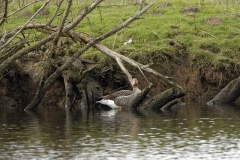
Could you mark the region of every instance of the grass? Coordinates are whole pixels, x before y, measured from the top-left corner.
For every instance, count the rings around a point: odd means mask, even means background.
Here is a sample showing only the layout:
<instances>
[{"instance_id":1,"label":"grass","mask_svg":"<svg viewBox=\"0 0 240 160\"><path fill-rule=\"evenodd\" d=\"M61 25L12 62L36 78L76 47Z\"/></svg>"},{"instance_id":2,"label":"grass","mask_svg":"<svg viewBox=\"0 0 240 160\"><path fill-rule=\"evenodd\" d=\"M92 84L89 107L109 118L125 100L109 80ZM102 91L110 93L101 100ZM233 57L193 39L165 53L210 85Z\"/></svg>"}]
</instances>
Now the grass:
<instances>
[{"instance_id":1,"label":"grass","mask_svg":"<svg viewBox=\"0 0 240 160\"><path fill-rule=\"evenodd\" d=\"M175 41L186 49L181 54L187 55L189 60L202 67L212 66L217 69L228 68L234 64L239 65L240 53L240 5L235 5L237 1L218 0L168 0L170 6L160 7L156 7L166 1L162 0L148 0L155 3L141 18L135 21L127 27L102 42L105 45L115 51L135 59L143 63L148 63L152 61L155 63L160 63L166 61L174 60L174 56L178 56L179 52L179 47L170 43ZM112 4L120 4L122 0L106 0L83 20L74 30L81 32L85 32L96 37L110 30L123 22L139 10L138 5L126 5L116 6ZM43 3L42 1L27 8L28 14L24 15L25 10L9 18L7 23L0 27L1 31L14 29L16 26L23 25L36 10L40 8ZM73 20L80 11L87 5L88 1L75 1L68 18L69 20ZM82 57L102 61L106 61L106 56L94 49L89 49ZM56 9L56 5L52 3L45 9L49 11L49 15L37 16L34 23L46 23ZM180 9L196 5L202 8L196 13L190 12L182 13ZM218 19L222 23L215 25L207 22L213 18ZM53 23L53 25L59 25L61 18L61 14ZM134 43L130 45L122 45L131 38L133 39ZM33 32L28 32L37 35L32 39L36 40L42 37L41 34L37 34ZM14 10L15 5L12 5L9 12ZM122 4L128 4L128 1L124 0ZM60 11L62 13L65 11L63 6Z\"/></svg>"}]
</instances>

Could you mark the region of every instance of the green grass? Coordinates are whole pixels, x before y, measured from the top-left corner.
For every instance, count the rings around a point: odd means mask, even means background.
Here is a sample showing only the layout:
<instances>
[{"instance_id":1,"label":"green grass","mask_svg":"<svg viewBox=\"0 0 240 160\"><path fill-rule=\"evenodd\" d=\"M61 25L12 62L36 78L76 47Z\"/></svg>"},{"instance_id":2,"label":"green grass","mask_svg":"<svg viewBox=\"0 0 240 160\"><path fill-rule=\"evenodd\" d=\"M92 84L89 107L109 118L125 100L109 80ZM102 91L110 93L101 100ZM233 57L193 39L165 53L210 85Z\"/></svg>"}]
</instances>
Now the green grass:
<instances>
[{"instance_id":1,"label":"green grass","mask_svg":"<svg viewBox=\"0 0 240 160\"><path fill-rule=\"evenodd\" d=\"M178 54L182 54L187 55L188 59L202 67L211 66L215 68L228 68L229 64L234 64L239 65L240 53L240 5L233 5L238 1L216 0L169 0L170 6L159 8L154 8L166 1L162 0L148 0L155 3L142 17L131 24L114 35L104 40L102 43L113 50L122 54L130 57L143 63L147 63L151 62L158 63L174 60ZM128 1L124 0L122 6L115 6L112 4L120 4L122 0L106 0L92 12L74 29L75 31L84 32L96 37L108 31L122 23L138 11L139 7L136 5L126 5ZM39 2L27 8L30 15L22 16L26 10L20 12L20 13L9 18L7 23L0 27L1 31L14 29L16 26L23 25L41 6L44 2ZM75 1L68 18L69 20L73 20L76 16L84 7L88 5L87 1L80 1ZM107 57L94 49L90 49L82 57L100 61L105 62ZM46 23L54 12L57 6L52 3L47 8L50 14L43 16L37 16L34 23ZM180 12L183 7L196 6L202 6L198 13L184 13ZM209 18L219 18L222 23L218 25L213 25L206 23ZM42 39L42 34L36 34L36 31L30 32L34 40ZM174 41L185 47L184 51L179 52L179 46L171 45ZM61 14L54 20L53 25L58 25L61 21ZM134 43L130 45L122 45L130 38L134 39ZM66 4L66 0L60 11L63 14ZM19 6L13 6L8 10L10 12Z\"/></svg>"}]
</instances>

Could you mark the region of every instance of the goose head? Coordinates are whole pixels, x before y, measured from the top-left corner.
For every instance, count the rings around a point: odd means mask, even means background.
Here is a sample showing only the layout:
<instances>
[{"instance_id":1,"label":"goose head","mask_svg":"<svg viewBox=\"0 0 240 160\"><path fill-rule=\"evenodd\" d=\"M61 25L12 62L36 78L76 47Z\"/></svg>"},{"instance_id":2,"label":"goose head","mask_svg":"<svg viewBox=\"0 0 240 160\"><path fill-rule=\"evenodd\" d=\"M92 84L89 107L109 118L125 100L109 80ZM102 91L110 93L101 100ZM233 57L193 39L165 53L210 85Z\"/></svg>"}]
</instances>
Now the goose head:
<instances>
[{"instance_id":1,"label":"goose head","mask_svg":"<svg viewBox=\"0 0 240 160\"><path fill-rule=\"evenodd\" d=\"M135 78L133 78L132 81L132 83L131 83L133 87L138 87L138 80Z\"/></svg>"},{"instance_id":2,"label":"goose head","mask_svg":"<svg viewBox=\"0 0 240 160\"><path fill-rule=\"evenodd\" d=\"M132 84L131 82L133 88L133 92L136 94L140 93L141 91L138 87L138 80L135 78L133 78L132 80Z\"/></svg>"}]
</instances>

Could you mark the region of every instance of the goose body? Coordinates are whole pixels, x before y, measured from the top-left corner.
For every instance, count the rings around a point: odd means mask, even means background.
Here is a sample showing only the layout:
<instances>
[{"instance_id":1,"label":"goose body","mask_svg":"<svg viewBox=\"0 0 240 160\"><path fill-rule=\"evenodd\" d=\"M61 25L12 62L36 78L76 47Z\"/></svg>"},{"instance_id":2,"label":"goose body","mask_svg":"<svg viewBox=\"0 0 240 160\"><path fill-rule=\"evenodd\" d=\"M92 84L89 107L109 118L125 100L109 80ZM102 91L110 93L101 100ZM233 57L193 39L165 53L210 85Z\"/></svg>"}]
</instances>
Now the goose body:
<instances>
[{"instance_id":1,"label":"goose body","mask_svg":"<svg viewBox=\"0 0 240 160\"><path fill-rule=\"evenodd\" d=\"M125 107L129 107L129 106L133 100L134 100L138 93L142 92L141 91L138 87L138 82L136 78L134 78L132 84L133 88L132 92L131 90L124 90L118 91L108 95L102 97L102 100L96 102L96 103L100 103L102 104L107 105L111 108Z\"/></svg>"},{"instance_id":2,"label":"goose body","mask_svg":"<svg viewBox=\"0 0 240 160\"><path fill-rule=\"evenodd\" d=\"M114 101L113 100L103 99L101 100L96 102L96 103L100 103L106 105L107 105L111 108L114 109L119 107L114 103Z\"/></svg>"}]
</instances>

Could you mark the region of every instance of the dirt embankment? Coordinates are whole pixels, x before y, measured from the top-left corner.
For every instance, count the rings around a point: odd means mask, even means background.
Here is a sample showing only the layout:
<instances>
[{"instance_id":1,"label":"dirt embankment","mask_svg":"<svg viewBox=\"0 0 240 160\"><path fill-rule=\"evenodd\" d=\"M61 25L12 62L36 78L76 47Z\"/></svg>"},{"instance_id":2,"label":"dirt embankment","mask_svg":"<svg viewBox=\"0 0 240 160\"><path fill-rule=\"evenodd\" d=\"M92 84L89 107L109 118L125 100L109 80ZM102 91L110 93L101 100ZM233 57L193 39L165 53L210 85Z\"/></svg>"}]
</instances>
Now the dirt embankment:
<instances>
[{"instance_id":1,"label":"dirt embankment","mask_svg":"<svg viewBox=\"0 0 240 160\"><path fill-rule=\"evenodd\" d=\"M153 65L152 68L164 75L174 78L172 80L182 86L186 92L186 96L184 97L184 101L207 101L213 98L225 85L233 79L228 79L226 74L225 76L223 72L215 72L210 68L200 69L198 66L192 65L186 60L180 60L182 61L175 62L159 65ZM37 75L29 73L31 72L40 73L36 71L36 67L34 67L34 70L24 72L24 75L13 75L15 76L7 75L1 79L0 83L0 87L1 105L12 105L25 107L31 100L34 96L37 90L39 84L36 79ZM65 97L65 93L63 79L59 78L49 91L47 93L41 105L46 106L59 106L64 107ZM157 77L148 73L144 73L150 82L154 83L155 86L149 94L154 95L167 89L170 87L162 81ZM133 75L134 76L139 79L140 84L139 85L140 89L142 89L148 85L147 81L145 79L137 69L136 70ZM105 89L107 88L109 92L117 87L108 79L107 81L108 75L105 80L112 87L102 87ZM238 77L237 73L235 77ZM14 100L10 99L13 98Z\"/></svg>"},{"instance_id":2,"label":"dirt embankment","mask_svg":"<svg viewBox=\"0 0 240 160\"><path fill-rule=\"evenodd\" d=\"M218 74L213 72L211 69L207 69L203 70L199 68L197 67L199 66L190 66L190 62L186 61L185 62L168 64L153 66L154 67L152 68L166 76L172 77L172 80L178 84L183 87L183 88L186 92L186 96L184 98L185 100L196 101L206 101L214 97L221 89L225 85L227 81L223 84L221 86L217 83L221 81L218 76ZM153 75L149 74L146 73L147 76L149 81L154 83L155 87L151 92L152 96L169 88L171 86L169 86L157 77ZM141 84L140 83L140 88L144 88L144 86L147 86L147 82L139 72L136 76L140 80Z\"/></svg>"}]
</instances>

